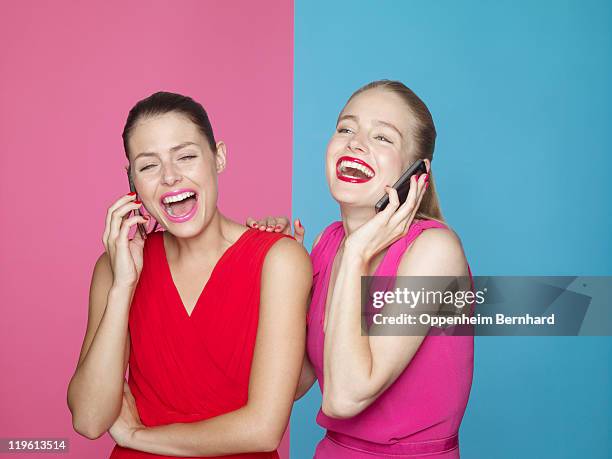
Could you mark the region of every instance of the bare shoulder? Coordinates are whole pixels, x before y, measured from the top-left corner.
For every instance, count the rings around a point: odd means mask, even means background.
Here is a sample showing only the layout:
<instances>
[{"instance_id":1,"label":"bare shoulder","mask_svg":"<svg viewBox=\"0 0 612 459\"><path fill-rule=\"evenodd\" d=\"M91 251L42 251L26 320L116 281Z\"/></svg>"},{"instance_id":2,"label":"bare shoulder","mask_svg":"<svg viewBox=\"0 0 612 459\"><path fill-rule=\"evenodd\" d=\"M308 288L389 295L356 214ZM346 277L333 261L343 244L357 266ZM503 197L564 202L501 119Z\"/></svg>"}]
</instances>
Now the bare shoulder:
<instances>
[{"instance_id":1,"label":"bare shoulder","mask_svg":"<svg viewBox=\"0 0 612 459\"><path fill-rule=\"evenodd\" d=\"M301 244L291 238L283 237L275 242L266 255L261 276L262 292L260 311L264 314L272 313L275 321L280 321L280 310L292 315L297 315L305 320L308 294L312 283L312 267L309 255Z\"/></svg>"},{"instance_id":2,"label":"bare shoulder","mask_svg":"<svg viewBox=\"0 0 612 459\"><path fill-rule=\"evenodd\" d=\"M298 243L294 238L284 237L274 243L266 255L264 265L264 273L277 274L290 275L290 271L298 271L306 275L312 275L312 268L309 255L302 244Z\"/></svg>"},{"instance_id":3,"label":"bare shoulder","mask_svg":"<svg viewBox=\"0 0 612 459\"><path fill-rule=\"evenodd\" d=\"M399 275L445 275L460 276L467 275L467 263L462 244L458 236L452 229L442 228L430 228L423 231L413 242L402 256L398 272Z\"/></svg>"}]
</instances>

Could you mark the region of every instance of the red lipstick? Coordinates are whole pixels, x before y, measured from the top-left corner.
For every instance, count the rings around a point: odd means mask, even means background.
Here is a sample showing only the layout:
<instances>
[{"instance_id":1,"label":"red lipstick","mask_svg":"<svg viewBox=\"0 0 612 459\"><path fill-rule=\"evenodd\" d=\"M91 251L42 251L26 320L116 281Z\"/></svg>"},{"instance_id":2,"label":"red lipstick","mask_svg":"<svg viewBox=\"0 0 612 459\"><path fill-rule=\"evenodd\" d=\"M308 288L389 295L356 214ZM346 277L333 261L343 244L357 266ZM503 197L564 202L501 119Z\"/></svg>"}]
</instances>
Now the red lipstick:
<instances>
[{"instance_id":1,"label":"red lipstick","mask_svg":"<svg viewBox=\"0 0 612 459\"><path fill-rule=\"evenodd\" d=\"M375 175L373 168L367 163L361 159L350 156L342 156L337 160L336 167L336 175L339 180L351 183L365 183L372 179ZM347 167L348 168L358 172L359 176L348 175L346 172Z\"/></svg>"}]
</instances>

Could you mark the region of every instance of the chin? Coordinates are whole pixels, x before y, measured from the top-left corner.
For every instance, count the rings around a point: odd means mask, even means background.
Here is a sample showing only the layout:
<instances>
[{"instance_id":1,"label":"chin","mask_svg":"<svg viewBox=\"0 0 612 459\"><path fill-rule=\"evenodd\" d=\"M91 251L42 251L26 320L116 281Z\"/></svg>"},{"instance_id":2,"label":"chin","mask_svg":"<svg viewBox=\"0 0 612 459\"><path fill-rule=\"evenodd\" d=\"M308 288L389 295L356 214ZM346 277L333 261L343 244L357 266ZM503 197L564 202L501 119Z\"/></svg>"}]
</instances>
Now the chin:
<instances>
[{"instance_id":1,"label":"chin","mask_svg":"<svg viewBox=\"0 0 612 459\"><path fill-rule=\"evenodd\" d=\"M353 207L371 207L373 208L375 204L369 196L365 196L364 193L359 193L354 190L349 190L344 186L332 186L331 191L332 197L341 205Z\"/></svg>"},{"instance_id":2,"label":"chin","mask_svg":"<svg viewBox=\"0 0 612 459\"><path fill-rule=\"evenodd\" d=\"M175 225L177 224L172 224L165 228L170 233L177 238L185 239L189 239L194 237L201 233L203 229L203 225L187 224Z\"/></svg>"},{"instance_id":3,"label":"chin","mask_svg":"<svg viewBox=\"0 0 612 459\"><path fill-rule=\"evenodd\" d=\"M196 214L188 221L182 222L180 223L168 221L166 218L160 221L161 226L172 235L178 238L188 239L199 235L204 229L206 225L206 217L204 209L200 208ZM204 216L200 214L204 212Z\"/></svg>"}]
</instances>

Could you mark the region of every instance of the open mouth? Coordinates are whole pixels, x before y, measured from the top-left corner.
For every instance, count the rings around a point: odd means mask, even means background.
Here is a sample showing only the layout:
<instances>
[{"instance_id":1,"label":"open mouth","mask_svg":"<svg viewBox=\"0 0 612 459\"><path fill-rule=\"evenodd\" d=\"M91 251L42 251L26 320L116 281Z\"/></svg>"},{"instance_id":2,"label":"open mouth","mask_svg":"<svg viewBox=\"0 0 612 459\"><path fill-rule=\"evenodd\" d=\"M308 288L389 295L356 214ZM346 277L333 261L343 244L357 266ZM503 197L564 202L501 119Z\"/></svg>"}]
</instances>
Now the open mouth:
<instances>
[{"instance_id":1,"label":"open mouth","mask_svg":"<svg viewBox=\"0 0 612 459\"><path fill-rule=\"evenodd\" d=\"M336 168L337 178L344 181L352 183L365 183L372 179L375 175L374 170L364 161L357 158L346 156L339 158L336 164Z\"/></svg>"},{"instance_id":2,"label":"open mouth","mask_svg":"<svg viewBox=\"0 0 612 459\"><path fill-rule=\"evenodd\" d=\"M185 189L167 193L165 193L160 199L162 207L169 220L178 223L187 221L195 215L197 209L198 197L197 193L192 190Z\"/></svg>"}]
</instances>

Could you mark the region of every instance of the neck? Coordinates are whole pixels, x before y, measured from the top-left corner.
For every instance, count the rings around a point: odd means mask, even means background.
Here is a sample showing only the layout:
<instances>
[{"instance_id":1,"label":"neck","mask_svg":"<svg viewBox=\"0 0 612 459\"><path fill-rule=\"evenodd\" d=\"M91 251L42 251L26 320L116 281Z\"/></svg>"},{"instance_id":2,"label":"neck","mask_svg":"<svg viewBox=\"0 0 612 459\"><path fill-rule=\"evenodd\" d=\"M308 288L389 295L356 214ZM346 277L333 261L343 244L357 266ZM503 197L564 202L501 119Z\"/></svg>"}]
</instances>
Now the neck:
<instances>
[{"instance_id":1,"label":"neck","mask_svg":"<svg viewBox=\"0 0 612 459\"><path fill-rule=\"evenodd\" d=\"M167 241L172 248L176 258L183 259L189 259L193 258L202 259L202 254L207 254L213 257L221 253L235 241L236 237L236 224L232 222L220 213L216 207L215 207L213 216L201 232L192 237L184 238L175 236L169 233Z\"/></svg>"},{"instance_id":2,"label":"neck","mask_svg":"<svg viewBox=\"0 0 612 459\"><path fill-rule=\"evenodd\" d=\"M363 207L347 206L341 204L340 207L345 236L348 236L376 215L374 207Z\"/></svg>"}]
</instances>

